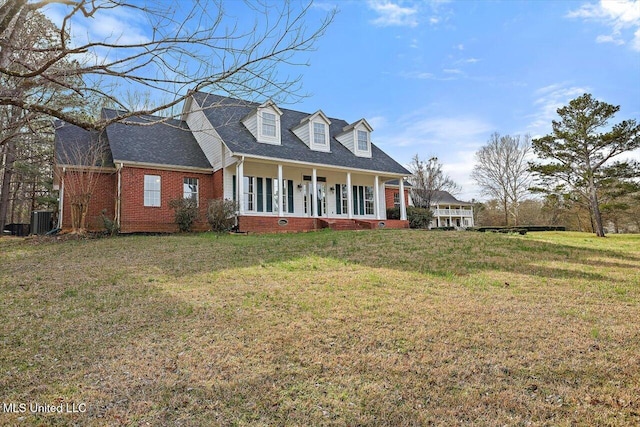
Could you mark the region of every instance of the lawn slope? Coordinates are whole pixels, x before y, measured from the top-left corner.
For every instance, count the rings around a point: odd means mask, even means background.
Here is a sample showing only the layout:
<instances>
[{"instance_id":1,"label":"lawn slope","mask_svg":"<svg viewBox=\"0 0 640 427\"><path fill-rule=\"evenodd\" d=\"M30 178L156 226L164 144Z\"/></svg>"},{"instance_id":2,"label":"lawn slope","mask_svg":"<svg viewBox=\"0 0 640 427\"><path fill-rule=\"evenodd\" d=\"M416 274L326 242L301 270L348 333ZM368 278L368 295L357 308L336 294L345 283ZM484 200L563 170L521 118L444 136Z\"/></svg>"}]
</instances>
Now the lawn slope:
<instances>
[{"instance_id":1,"label":"lawn slope","mask_svg":"<svg viewBox=\"0 0 640 427\"><path fill-rule=\"evenodd\" d=\"M580 233L529 233L525 237L478 233L381 230L368 232L322 232L288 235L238 236L216 235L135 236L68 242L0 239L0 373L0 400L5 404L78 405L87 411L71 413L0 412L0 424L89 425L430 425L640 425L640 236L611 236L602 240Z\"/></svg>"}]
</instances>

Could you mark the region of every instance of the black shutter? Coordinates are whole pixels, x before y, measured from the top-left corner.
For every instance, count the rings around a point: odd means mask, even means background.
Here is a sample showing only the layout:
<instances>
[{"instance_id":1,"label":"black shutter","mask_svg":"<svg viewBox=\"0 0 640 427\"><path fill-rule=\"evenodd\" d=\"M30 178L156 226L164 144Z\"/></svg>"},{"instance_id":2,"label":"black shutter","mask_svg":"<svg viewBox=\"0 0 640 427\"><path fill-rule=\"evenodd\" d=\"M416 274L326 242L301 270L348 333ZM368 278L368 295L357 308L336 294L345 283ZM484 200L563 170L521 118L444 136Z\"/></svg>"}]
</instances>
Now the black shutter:
<instances>
[{"instance_id":1,"label":"black shutter","mask_svg":"<svg viewBox=\"0 0 640 427\"><path fill-rule=\"evenodd\" d=\"M359 186L359 193L360 199L359 197L360 207L360 215L364 215L364 188L363 186Z\"/></svg>"},{"instance_id":2,"label":"black shutter","mask_svg":"<svg viewBox=\"0 0 640 427\"><path fill-rule=\"evenodd\" d=\"M358 213L357 190L357 186L353 186L352 189L352 195L353 201L352 199L353 209L353 213L357 215Z\"/></svg>"},{"instance_id":3,"label":"black shutter","mask_svg":"<svg viewBox=\"0 0 640 427\"><path fill-rule=\"evenodd\" d=\"M336 184L335 186L336 196L336 212L339 216L342 212L341 211L341 186L340 184Z\"/></svg>"},{"instance_id":4,"label":"black shutter","mask_svg":"<svg viewBox=\"0 0 640 427\"><path fill-rule=\"evenodd\" d=\"M273 210L273 190L272 179L270 178L266 178L266 198L267 196L266 205L266 211L268 212L272 212Z\"/></svg>"},{"instance_id":5,"label":"black shutter","mask_svg":"<svg viewBox=\"0 0 640 427\"><path fill-rule=\"evenodd\" d=\"M261 178L257 178L257 211L259 212L263 212L263 179Z\"/></svg>"},{"instance_id":6,"label":"black shutter","mask_svg":"<svg viewBox=\"0 0 640 427\"><path fill-rule=\"evenodd\" d=\"M294 195L293 188L293 181L288 179L287 183L288 183L287 187L288 201L288 212L293 214L294 210L294 202L293 193Z\"/></svg>"},{"instance_id":7,"label":"black shutter","mask_svg":"<svg viewBox=\"0 0 640 427\"><path fill-rule=\"evenodd\" d=\"M236 177L237 176L233 175L233 181L232 179L233 187L233 196L232 198L234 202L236 202L237 196L237 188Z\"/></svg>"}]
</instances>

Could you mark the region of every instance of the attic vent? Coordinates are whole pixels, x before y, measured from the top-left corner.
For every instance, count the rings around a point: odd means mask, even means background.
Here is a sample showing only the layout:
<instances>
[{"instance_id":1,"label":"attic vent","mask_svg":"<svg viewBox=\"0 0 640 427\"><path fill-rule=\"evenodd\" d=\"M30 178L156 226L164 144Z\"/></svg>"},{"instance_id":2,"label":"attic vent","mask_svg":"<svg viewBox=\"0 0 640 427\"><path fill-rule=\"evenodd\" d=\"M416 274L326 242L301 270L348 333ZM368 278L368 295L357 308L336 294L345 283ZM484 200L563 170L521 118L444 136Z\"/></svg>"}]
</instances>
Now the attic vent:
<instances>
[{"instance_id":1,"label":"attic vent","mask_svg":"<svg viewBox=\"0 0 640 427\"><path fill-rule=\"evenodd\" d=\"M278 225L281 226L287 226L288 224L288 219L279 219L278 221Z\"/></svg>"}]
</instances>

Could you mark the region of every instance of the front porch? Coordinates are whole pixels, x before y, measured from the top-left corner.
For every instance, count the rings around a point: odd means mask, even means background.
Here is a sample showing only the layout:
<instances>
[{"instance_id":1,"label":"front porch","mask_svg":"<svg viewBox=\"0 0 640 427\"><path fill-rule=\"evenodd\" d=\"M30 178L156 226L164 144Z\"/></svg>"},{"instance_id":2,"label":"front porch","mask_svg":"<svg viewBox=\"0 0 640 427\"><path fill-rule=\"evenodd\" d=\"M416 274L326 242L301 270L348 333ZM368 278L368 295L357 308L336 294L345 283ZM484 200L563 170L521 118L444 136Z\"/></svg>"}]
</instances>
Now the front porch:
<instances>
[{"instance_id":1,"label":"front porch","mask_svg":"<svg viewBox=\"0 0 640 427\"><path fill-rule=\"evenodd\" d=\"M401 220L390 221L386 220L385 181L398 177L380 173L331 169L327 167L320 168L263 161L238 159L224 169L224 197L238 202L238 230L243 231L276 232L317 230L322 228L345 229L408 228L406 217L406 204L402 203L401 210L403 215Z\"/></svg>"}]
</instances>

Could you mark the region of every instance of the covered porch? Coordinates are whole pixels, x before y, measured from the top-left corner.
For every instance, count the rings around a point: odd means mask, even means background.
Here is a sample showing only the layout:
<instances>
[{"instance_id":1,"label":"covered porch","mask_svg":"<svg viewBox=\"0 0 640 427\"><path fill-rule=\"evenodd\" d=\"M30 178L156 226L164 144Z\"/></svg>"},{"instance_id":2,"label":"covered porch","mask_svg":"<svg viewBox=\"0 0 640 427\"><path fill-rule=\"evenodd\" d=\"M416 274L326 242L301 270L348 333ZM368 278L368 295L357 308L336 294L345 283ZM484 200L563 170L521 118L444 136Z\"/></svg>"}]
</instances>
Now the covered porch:
<instances>
[{"instance_id":1,"label":"covered porch","mask_svg":"<svg viewBox=\"0 0 640 427\"><path fill-rule=\"evenodd\" d=\"M315 230L323 228L342 229L409 228L406 219L406 206L403 199L401 205L401 219L392 221L386 219L385 180L398 179L402 182L401 176L371 171L349 170L319 165L279 162L249 158L239 158L224 168L224 198L238 202L239 231L296 231Z\"/></svg>"}]
</instances>

